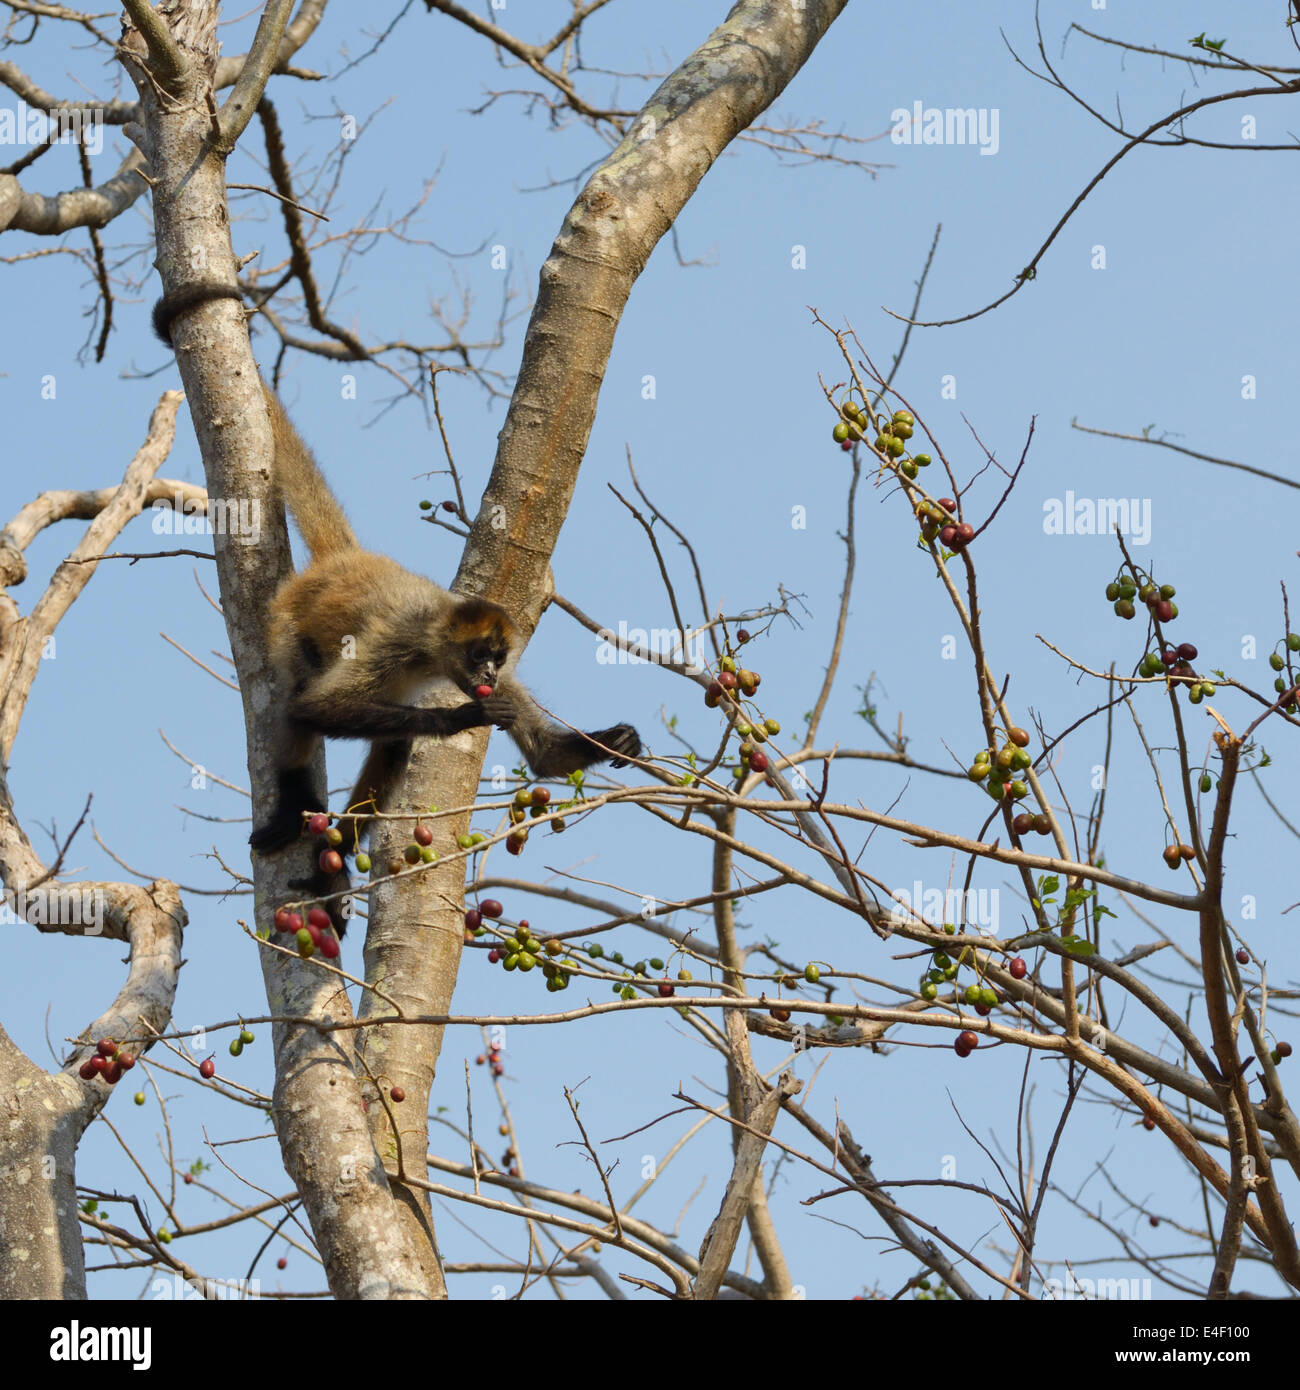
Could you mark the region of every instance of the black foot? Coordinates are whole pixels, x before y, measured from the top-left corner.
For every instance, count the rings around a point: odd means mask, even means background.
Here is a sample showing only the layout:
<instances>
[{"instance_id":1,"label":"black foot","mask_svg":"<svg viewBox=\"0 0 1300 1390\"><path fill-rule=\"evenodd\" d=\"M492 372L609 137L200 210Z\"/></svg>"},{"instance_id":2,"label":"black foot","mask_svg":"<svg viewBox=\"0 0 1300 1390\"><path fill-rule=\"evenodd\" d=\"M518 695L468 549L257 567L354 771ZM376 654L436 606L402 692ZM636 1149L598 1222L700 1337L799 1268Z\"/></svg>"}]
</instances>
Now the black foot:
<instances>
[{"instance_id":1,"label":"black foot","mask_svg":"<svg viewBox=\"0 0 1300 1390\"><path fill-rule=\"evenodd\" d=\"M635 728L627 724L620 724L609 729L591 734L590 737L619 755L610 759L611 768L620 768L627 765L628 760L638 757L643 752L641 741Z\"/></svg>"},{"instance_id":2,"label":"black foot","mask_svg":"<svg viewBox=\"0 0 1300 1390\"><path fill-rule=\"evenodd\" d=\"M303 828L302 812L306 810L324 809L325 797L313 784L307 769L286 769L279 772L276 805L270 820L260 827L255 828L249 838L250 847L262 853L269 853L283 848L297 840Z\"/></svg>"}]
</instances>

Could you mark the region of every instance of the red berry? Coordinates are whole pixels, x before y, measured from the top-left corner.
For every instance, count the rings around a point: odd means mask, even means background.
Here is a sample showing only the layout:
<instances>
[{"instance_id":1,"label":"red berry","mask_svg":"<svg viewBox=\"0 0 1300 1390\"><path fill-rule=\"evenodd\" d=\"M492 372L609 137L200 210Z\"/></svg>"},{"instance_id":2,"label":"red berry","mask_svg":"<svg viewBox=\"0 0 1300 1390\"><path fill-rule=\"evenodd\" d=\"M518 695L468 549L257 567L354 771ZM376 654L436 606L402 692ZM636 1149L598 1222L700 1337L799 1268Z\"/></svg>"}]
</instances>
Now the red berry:
<instances>
[{"instance_id":1,"label":"red berry","mask_svg":"<svg viewBox=\"0 0 1300 1390\"><path fill-rule=\"evenodd\" d=\"M957 527L957 539L961 546L967 545L975 537L975 529L973 525L967 522L961 522Z\"/></svg>"},{"instance_id":2,"label":"red berry","mask_svg":"<svg viewBox=\"0 0 1300 1390\"><path fill-rule=\"evenodd\" d=\"M1013 828L1017 834L1022 836L1028 833L1033 828L1034 816L1029 813L1023 812L1016 815L1013 820Z\"/></svg>"},{"instance_id":3,"label":"red berry","mask_svg":"<svg viewBox=\"0 0 1300 1390\"><path fill-rule=\"evenodd\" d=\"M136 1058L131 1054L123 1052L118 1055L117 1062L123 1072L127 1071L133 1068L136 1063Z\"/></svg>"},{"instance_id":4,"label":"red berry","mask_svg":"<svg viewBox=\"0 0 1300 1390\"><path fill-rule=\"evenodd\" d=\"M481 700L487 698L493 694L493 687L485 684L481 684L475 688L474 693L475 697Z\"/></svg>"},{"instance_id":5,"label":"red berry","mask_svg":"<svg viewBox=\"0 0 1300 1390\"><path fill-rule=\"evenodd\" d=\"M1292 1045L1286 1041L1279 1041L1276 1048L1278 1055L1283 1058L1288 1057L1292 1054Z\"/></svg>"},{"instance_id":6,"label":"red berry","mask_svg":"<svg viewBox=\"0 0 1300 1390\"><path fill-rule=\"evenodd\" d=\"M521 854L527 839L522 835L517 832L508 836L505 845L508 854L515 856Z\"/></svg>"},{"instance_id":7,"label":"red berry","mask_svg":"<svg viewBox=\"0 0 1300 1390\"><path fill-rule=\"evenodd\" d=\"M1250 953L1244 948L1239 948L1235 954L1237 962L1242 965L1247 965L1250 961Z\"/></svg>"},{"instance_id":8,"label":"red berry","mask_svg":"<svg viewBox=\"0 0 1300 1390\"><path fill-rule=\"evenodd\" d=\"M399 1085L393 1085L390 1090L390 1097L393 1102L400 1103L404 1101L406 1094L403 1088Z\"/></svg>"},{"instance_id":9,"label":"red berry","mask_svg":"<svg viewBox=\"0 0 1300 1390\"><path fill-rule=\"evenodd\" d=\"M744 628L738 630L737 635L737 640L738 644L743 644L751 640L751 634Z\"/></svg>"},{"instance_id":10,"label":"red berry","mask_svg":"<svg viewBox=\"0 0 1300 1390\"><path fill-rule=\"evenodd\" d=\"M119 1062L113 1061L104 1069L103 1074L105 1080L109 1085L113 1085L120 1081L123 1073Z\"/></svg>"},{"instance_id":11,"label":"red berry","mask_svg":"<svg viewBox=\"0 0 1300 1390\"><path fill-rule=\"evenodd\" d=\"M430 827L423 825L417 825L414 830L414 838L416 842L422 846L427 846L432 844L434 836L433 831Z\"/></svg>"},{"instance_id":12,"label":"red berry","mask_svg":"<svg viewBox=\"0 0 1300 1390\"><path fill-rule=\"evenodd\" d=\"M846 439L840 442L840 447L842 451L848 451L852 449L854 443L850 439Z\"/></svg>"},{"instance_id":13,"label":"red berry","mask_svg":"<svg viewBox=\"0 0 1300 1390\"><path fill-rule=\"evenodd\" d=\"M992 1012L990 1006L982 1003L977 1003L974 1007L977 1014L986 1017Z\"/></svg>"},{"instance_id":14,"label":"red berry","mask_svg":"<svg viewBox=\"0 0 1300 1390\"><path fill-rule=\"evenodd\" d=\"M722 689L727 691L734 690L738 683L735 673L728 671L723 671L718 674L716 682Z\"/></svg>"},{"instance_id":15,"label":"red berry","mask_svg":"<svg viewBox=\"0 0 1300 1390\"><path fill-rule=\"evenodd\" d=\"M766 771L768 767L768 759L766 754L761 751L756 751L750 755L749 764L750 770L757 773L761 773Z\"/></svg>"},{"instance_id":16,"label":"red berry","mask_svg":"<svg viewBox=\"0 0 1300 1390\"><path fill-rule=\"evenodd\" d=\"M1198 649L1192 643L1181 643L1177 649L1177 654L1182 660L1190 662L1196 659L1198 655Z\"/></svg>"},{"instance_id":17,"label":"red berry","mask_svg":"<svg viewBox=\"0 0 1300 1390\"><path fill-rule=\"evenodd\" d=\"M547 787L541 786L532 788L531 799L533 805L539 807L547 806L551 799L551 792Z\"/></svg>"},{"instance_id":18,"label":"red berry","mask_svg":"<svg viewBox=\"0 0 1300 1390\"><path fill-rule=\"evenodd\" d=\"M303 928L303 918L301 914L296 912L290 912L287 918L287 924L283 929L284 931L295 934Z\"/></svg>"},{"instance_id":19,"label":"red berry","mask_svg":"<svg viewBox=\"0 0 1300 1390\"><path fill-rule=\"evenodd\" d=\"M312 815L307 822L308 829L310 833L318 835L324 833L329 827L330 822L327 814L318 812Z\"/></svg>"},{"instance_id":20,"label":"red berry","mask_svg":"<svg viewBox=\"0 0 1300 1390\"><path fill-rule=\"evenodd\" d=\"M321 852L318 858L318 864L322 871L331 874L339 873L343 867L343 860L337 851L333 849L328 849Z\"/></svg>"},{"instance_id":21,"label":"red berry","mask_svg":"<svg viewBox=\"0 0 1300 1390\"><path fill-rule=\"evenodd\" d=\"M658 983L658 994L662 997L672 997L675 993L673 984L666 980Z\"/></svg>"},{"instance_id":22,"label":"red berry","mask_svg":"<svg viewBox=\"0 0 1300 1390\"><path fill-rule=\"evenodd\" d=\"M98 1041L96 1045L98 1054L104 1057L111 1057L117 1052L117 1043L111 1038L103 1038Z\"/></svg>"},{"instance_id":23,"label":"red berry","mask_svg":"<svg viewBox=\"0 0 1300 1390\"><path fill-rule=\"evenodd\" d=\"M1163 624L1172 620L1172 604L1167 600L1158 600L1153 607L1153 611L1156 619Z\"/></svg>"},{"instance_id":24,"label":"red berry","mask_svg":"<svg viewBox=\"0 0 1300 1390\"><path fill-rule=\"evenodd\" d=\"M305 929L309 936L311 941L314 946L320 946L323 939L323 934L321 928L314 923L309 922Z\"/></svg>"},{"instance_id":25,"label":"red berry","mask_svg":"<svg viewBox=\"0 0 1300 1390\"><path fill-rule=\"evenodd\" d=\"M491 1069L493 1075L498 1077L504 1074L504 1066L499 1063L493 1063Z\"/></svg>"},{"instance_id":26,"label":"red berry","mask_svg":"<svg viewBox=\"0 0 1300 1390\"><path fill-rule=\"evenodd\" d=\"M945 547L951 548L957 536L957 527L953 524L949 524L942 527L939 532L939 539Z\"/></svg>"},{"instance_id":27,"label":"red berry","mask_svg":"<svg viewBox=\"0 0 1300 1390\"><path fill-rule=\"evenodd\" d=\"M965 1030L958 1035L957 1041L961 1043L968 1050L973 1050L977 1048L979 1040L977 1034L970 1030Z\"/></svg>"},{"instance_id":28,"label":"red berry","mask_svg":"<svg viewBox=\"0 0 1300 1390\"><path fill-rule=\"evenodd\" d=\"M476 1065L482 1065L488 1060L483 1054L479 1054L475 1059Z\"/></svg>"},{"instance_id":29,"label":"red berry","mask_svg":"<svg viewBox=\"0 0 1300 1390\"><path fill-rule=\"evenodd\" d=\"M183 1180L186 1185L192 1184L194 1180L193 1175L188 1172L183 1175Z\"/></svg>"},{"instance_id":30,"label":"red berry","mask_svg":"<svg viewBox=\"0 0 1300 1390\"><path fill-rule=\"evenodd\" d=\"M944 497L937 499L938 505L951 515L956 512L956 504L955 499Z\"/></svg>"},{"instance_id":31,"label":"red berry","mask_svg":"<svg viewBox=\"0 0 1300 1390\"><path fill-rule=\"evenodd\" d=\"M450 513L454 513L458 511L457 502L450 500L446 500L441 504L443 511Z\"/></svg>"},{"instance_id":32,"label":"red berry","mask_svg":"<svg viewBox=\"0 0 1300 1390\"><path fill-rule=\"evenodd\" d=\"M1150 1115L1144 1115L1142 1122L1144 1128L1149 1131L1156 1129L1156 1120Z\"/></svg>"},{"instance_id":33,"label":"red berry","mask_svg":"<svg viewBox=\"0 0 1300 1390\"><path fill-rule=\"evenodd\" d=\"M480 903L480 910L483 917L494 920L500 918L504 911L503 905L497 900L488 898Z\"/></svg>"},{"instance_id":34,"label":"red berry","mask_svg":"<svg viewBox=\"0 0 1300 1390\"><path fill-rule=\"evenodd\" d=\"M499 950L494 948L488 952L488 959L490 963L495 964L499 962L501 958L501 954Z\"/></svg>"},{"instance_id":35,"label":"red berry","mask_svg":"<svg viewBox=\"0 0 1300 1390\"><path fill-rule=\"evenodd\" d=\"M790 1010L779 1007L773 1007L769 1011L772 1018L780 1023L788 1022L791 1016Z\"/></svg>"},{"instance_id":36,"label":"red berry","mask_svg":"<svg viewBox=\"0 0 1300 1390\"><path fill-rule=\"evenodd\" d=\"M211 1079L215 1074L215 1061L210 1057L203 1060L199 1066L199 1074L205 1079Z\"/></svg>"},{"instance_id":37,"label":"red berry","mask_svg":"<svg viewBox=\"0 0 1300 1390\"><path fill-rule=\"evenodd\" d=\"M471 908L466 910L464 917L464 923L466 927L472 930L476 930L481 926L482 920L482 914L478 908Z\"/></svg>"},{"instance_id":38,"label":"red berry","mask_svg":"<svg viewBox=\"0 0 1300 1390\"><path fill-rule=\"evenodd\" d=\"M287 908L279 908L274 915L274 925L276 930L283 931L289 930L288 924L291 914Z\"/></svg>"},{"instance_id":39,"label":"red berry","mask_svg":"<svg viewBox=\"0 0 1300 1390\"><path fill-rule=\"evenodd\" d=\"M954 1050L958 1056L964 1058L969 1056L972 1049L966 1045L958 1038L954 1043Z\"/></svg>"},{"instance_id":40,"label":"red berry","mask_svg":"<svg viewBox=\"0 0 1300 1390\"><path fill-rule=\"evenodd\" d=\"M79 1069L79 1074L82 1079L88 1081L93 1079L99 1072L101 1068L93 1064L97 1061L103 1061L97 1057L92 1057L85 1062Z\"/></svg>"},{"instance_id":41,"label":"red berry","mask_svg":"<svg viewBox=\"0 0 1300 1390\"><path fill-rule=\"evenodd\" d=\"M1027 962L1021 957L1017 956L1010 961L1008 969L1010 974L1014 979L1019 980L1024 979L1028 972Z\"/></svg>"},{"instance_id":42,"label":"red berry","mask_svg":"<svg viewBox=\"0 0 1300 1390\"><path fill-rule=\"evenodd\" d=\"M277 1261L277 1268L282 1270L286 1268L288 1263L287 1258L281 1255Z\"/></svg>"},{"instance_id":43,"label":"red berry","mask_svg":"<svg viewBox=\"0 0 1300 1390\"><path fill-rule=\"evenodd\" d=\"M322 933L321 938L317 943L323 956L328 959L332 959L338 956L341 948L337 939L332 933Z\"/></svg>"},{"instance_id":44,"label":"red berry","mask_svg":"<svg viewBox=\"0 0 1300 1390\"><path fill-rule=\"evenodd\" d=\"M331 920L327 911L319 907L314 907L308 912L307 919L308 925L323 929L331 926Z\"/></svg>"}]
</instances>

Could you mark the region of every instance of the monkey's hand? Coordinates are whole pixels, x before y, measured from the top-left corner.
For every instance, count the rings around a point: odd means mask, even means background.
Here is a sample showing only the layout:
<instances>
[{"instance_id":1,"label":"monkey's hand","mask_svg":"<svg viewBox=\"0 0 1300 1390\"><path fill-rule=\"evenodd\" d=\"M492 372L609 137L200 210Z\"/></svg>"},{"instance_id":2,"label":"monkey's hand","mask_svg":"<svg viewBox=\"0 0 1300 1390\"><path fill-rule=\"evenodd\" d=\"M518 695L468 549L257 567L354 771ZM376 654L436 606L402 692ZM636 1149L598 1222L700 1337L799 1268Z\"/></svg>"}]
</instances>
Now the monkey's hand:
<instances>
[{"instance_id":1,"label":"monkey's hand","mask_svg":"<svg viewBox=\"0 0 1300 1390\"><path fill-rule=\"evenodd\" d=\"M508 696L494 692L492 695L485 697L478 702L485 717L484 722L506 730L510 730L517 721L518 713L515 701Z\"/></svg>"},{"instance_id":2,"label":"monkey's hand","mask_svg":"<svg viewBox=\"0 0 1300 1390\"><path fill-rule=\"evenodd\" d=\"M599 743L613 750L618 756L611 757L610 764L611 768L620 768L627 765L628 760L639 757L643 750L640 738L635 728L627 724L621 724L590 736Z\"/></svg>"}]
</instances>

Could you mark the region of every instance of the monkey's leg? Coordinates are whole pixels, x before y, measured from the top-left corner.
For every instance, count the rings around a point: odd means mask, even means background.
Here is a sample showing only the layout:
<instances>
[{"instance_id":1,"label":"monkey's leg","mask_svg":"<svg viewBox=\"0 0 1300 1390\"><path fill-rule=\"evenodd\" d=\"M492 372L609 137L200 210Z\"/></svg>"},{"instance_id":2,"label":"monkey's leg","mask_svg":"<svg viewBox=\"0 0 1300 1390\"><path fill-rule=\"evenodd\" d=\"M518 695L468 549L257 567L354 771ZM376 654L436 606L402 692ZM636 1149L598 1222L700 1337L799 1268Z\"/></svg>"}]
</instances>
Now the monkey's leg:
<instances>
[{"instance_id":1,"label":"monkey's leg","mask_svg":"<svg viewBox=\"0 0 1300 1390\"><path fill-rule=\"evenodd\" d=\"M295 841L303 828L302 812L307 810L324 809L326 802L325 791L315 783L310 770L320 739L313 731L290 719L285 719L279 738L276 803L270 819L251 833L249 842L252 848L263 853L273 852Z\"/></svg>"},{"instance_id":2,"label":"monkey's leg","mask_svg":"<svg viewBox=\"0 0 1300 1390\"><path fill-rule=\"evenodd\" d=\"M339 824L348 843L355 843L366 833L372 812L390 809L392 790L405 770L410 756L412 745L410 740L373 742L347 804L355 813L340 818Z\"/></svg>"}]
</instances>

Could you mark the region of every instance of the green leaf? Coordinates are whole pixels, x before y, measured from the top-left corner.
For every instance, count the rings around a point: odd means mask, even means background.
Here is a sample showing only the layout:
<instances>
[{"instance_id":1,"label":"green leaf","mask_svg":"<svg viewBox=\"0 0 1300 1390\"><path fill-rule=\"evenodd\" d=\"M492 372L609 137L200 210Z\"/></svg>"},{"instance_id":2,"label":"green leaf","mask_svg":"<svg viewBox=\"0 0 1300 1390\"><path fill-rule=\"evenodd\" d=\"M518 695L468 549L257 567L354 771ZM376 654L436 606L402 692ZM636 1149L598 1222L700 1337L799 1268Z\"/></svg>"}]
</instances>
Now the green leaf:
<instances>
[{"instance_id":1,"label":"green leaf","mask_svg":"<svg viewBox=\"0 0 1300 1390\"><path fill-rule=\"evenodd\" d=\"M1105 916L1112 917L1118 919L1115 913L1103 904L1098 903L1094 905L1093 915L1098 918Z\"/></svg>"},{"instance_id":2,"label":"green leaf","mask_svg":"<svg viewBox=\"0 0 1300 1390\"><path fill-rule=\"evenodd\" d=\"M1085 939L1074 936L1060 938L1061 943L1072 956L1084 958L1096 953L1096 947L1090 942Z\"/></svg>"},{"instance_id":3,"label":"green leaf","mask_svg":"<svg viewBox=\"0 0 1300 1390\"><path fill-rule=\"evenodd\" d=\"M1059 889L1059 878L1055 876L1048 876L1041 880L1039 885L1040 893L1044 895L1054 894Z\"/></svg>"}]
</instances>

